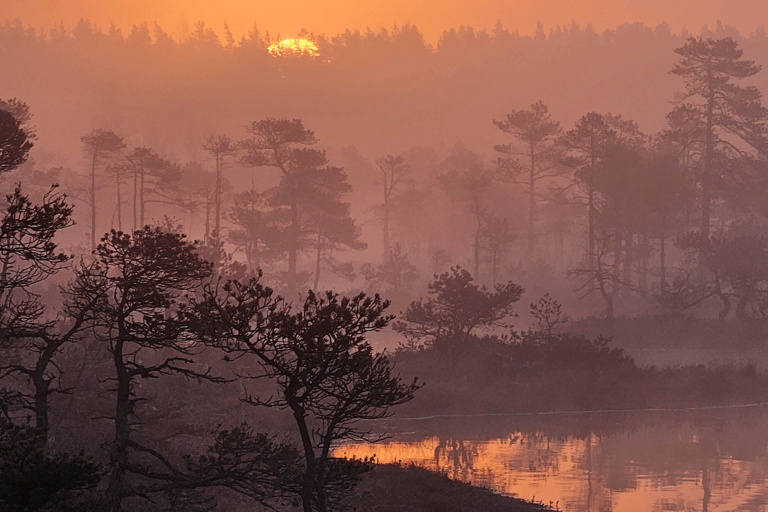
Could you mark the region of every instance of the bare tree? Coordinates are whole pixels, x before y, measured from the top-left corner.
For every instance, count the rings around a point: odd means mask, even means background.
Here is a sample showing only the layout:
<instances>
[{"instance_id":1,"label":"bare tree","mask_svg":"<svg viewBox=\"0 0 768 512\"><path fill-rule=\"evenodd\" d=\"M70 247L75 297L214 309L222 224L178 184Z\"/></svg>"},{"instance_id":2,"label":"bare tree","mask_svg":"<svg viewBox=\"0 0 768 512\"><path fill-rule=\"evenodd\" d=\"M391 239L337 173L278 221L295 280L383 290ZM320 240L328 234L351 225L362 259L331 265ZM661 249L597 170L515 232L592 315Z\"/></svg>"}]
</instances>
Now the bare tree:
<instances>
[{"instance_id":1,"label":"bare tree","mask_svg":"<svg viewBox=\"0 0 768 512\"><path fill-rule=\"evenodd\" d=\"M614 299L618 291L628 284L620 280L619 274L616 270L618 266L616 259L616 253L613 249L614 237L602 230L596 238L594 244L594 252L590 261L584 266L579 266L569 271L569 277L583 281L576 289L582 293L582 298L598 291L605 303L605 314L608 319L613 319L615 311L614 306Z\"/></svg>"}]
</instances>

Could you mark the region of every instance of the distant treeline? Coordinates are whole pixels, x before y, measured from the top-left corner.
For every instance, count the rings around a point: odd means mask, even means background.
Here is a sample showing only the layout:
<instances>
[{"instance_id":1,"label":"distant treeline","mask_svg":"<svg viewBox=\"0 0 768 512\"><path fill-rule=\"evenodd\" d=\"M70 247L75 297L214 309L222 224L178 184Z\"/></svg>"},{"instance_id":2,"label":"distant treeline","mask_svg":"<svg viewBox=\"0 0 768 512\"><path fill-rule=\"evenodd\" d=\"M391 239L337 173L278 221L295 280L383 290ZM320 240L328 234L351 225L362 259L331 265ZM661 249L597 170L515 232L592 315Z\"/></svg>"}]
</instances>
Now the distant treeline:
<instances>
[{"instance_id":1,"label":"distant treeline","mask_svg":"<svg viewBox=\"0 0 768 512\"><path fill-rule=\"evenodd\" d=\"M79 204L75 214L83 237L72 243L87 253L100 232L155 223L223 244L223 250L274 277L285 271L287 289L343 283L348 289L401 293L403 306L430 277L458 263L484 284L523 279L534 293L552 292L567 302L572 289L599 299L577 313L602 311L608 316L662 306L678 313L703 304L714 304L710 313L743 318L765 317L768 287L765 196L766 112L760 98L767 86L756 55L766 54L768 39L761 28L747 37L722 24L696 38L672 33L668 26L625 25L603 33L574 25L524 37L499 25L489 32L465 27L445 32L434 49L411 24L377 32L347 32L334 37L299 34L316 45L318 52L275 55L268 50L275 39L255 28L239 42L200 23L188 38L177 42L159 27L135 26L127 36L113 27L107 34L83 20L72 31L60 26L43 33L9 22L0 32L0 45L7 63L0 85L8 96L22 99L25 129L38 138L31 160L6 179L45 189L54 181ZM277 130L281 123L306 130L304 141ZM717 78L710 86L700 79L710 58ZM259 122L277 129L274 142L266 143ZM281 167L275 155L284 151L293 164ZM100 136L112 137L116 145L106 150ZM366 256L341 251L371 249Z\"/></svg>"},{"instance_id":2,"label":"distant treeline","mask_svg":"<svg viewBox=\"0 0 768 512\"><path fill-rule=\"evenodd\" d=\"M417 145L450 145L459 140L481 152L499 140L490 121L506 110L544 101L557 119L570 124L587 111L620 113L637 121L646 132L659 129L679 80L667 75L675 60L673 49L682 46L691 33L674 34L667 25L651 27L631 23L599 34L589 26L542 28L533 36L523 36L500 25L487 32L465 27L445 31L435 48L428 44L416 27L409 25L381 31L350 31L334 36L300 34L318 45L319 57L277 58L267 52L274 36L255 28L238 42L200 23L184 41L176 41L160 27L143 24L124 34L113 27L105 32L82 20L74 28L59 26L49 30L26 29L20 20L0 27L0 44L6 71L0 81L3 97L21 97L34 107L42 135L53 150L65 151L77 141L72 135L100 125L125 134L139 134L145 142L181 153L192 151L188 143L212 132L243 125L249 117L299 117L316 128L330 146L356 145L367 156ZM766 53L768 40L763 29L744 36L730 26L702 30L703 37L734 37L750 59Z\"/></svg>"}]
</instances>

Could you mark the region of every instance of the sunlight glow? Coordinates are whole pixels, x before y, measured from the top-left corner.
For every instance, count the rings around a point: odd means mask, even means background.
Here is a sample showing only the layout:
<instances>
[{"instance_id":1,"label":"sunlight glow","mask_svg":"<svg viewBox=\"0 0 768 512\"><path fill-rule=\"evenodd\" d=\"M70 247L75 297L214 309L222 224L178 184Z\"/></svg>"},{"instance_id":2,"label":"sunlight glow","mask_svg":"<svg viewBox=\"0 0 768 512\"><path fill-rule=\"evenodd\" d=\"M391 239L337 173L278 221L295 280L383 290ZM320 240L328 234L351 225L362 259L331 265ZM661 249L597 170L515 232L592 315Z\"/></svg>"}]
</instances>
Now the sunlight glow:
<instances>
[{"instance_id":1,"label":"sunlight glow","mask_svg":"<svg viewBox=\"0 0 768 512\"><path fill-rule=\"evenodd\" d=\"M271 44L268 49L270 54L276 56L295 56L304 55L314 57L316 57L320 55L318 48L312 41L301 38L295 39L287 39Z\"/></svg>"}]
</instances>

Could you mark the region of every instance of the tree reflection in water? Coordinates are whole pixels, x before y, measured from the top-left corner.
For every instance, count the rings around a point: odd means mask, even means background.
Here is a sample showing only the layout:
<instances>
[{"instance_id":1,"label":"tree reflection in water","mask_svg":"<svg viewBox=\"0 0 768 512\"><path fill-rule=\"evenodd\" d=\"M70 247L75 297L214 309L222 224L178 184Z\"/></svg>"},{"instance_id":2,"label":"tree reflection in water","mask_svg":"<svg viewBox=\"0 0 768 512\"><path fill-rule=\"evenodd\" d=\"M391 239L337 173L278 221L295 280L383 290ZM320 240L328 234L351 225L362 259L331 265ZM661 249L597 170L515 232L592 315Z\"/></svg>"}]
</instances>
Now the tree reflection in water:
<instances>
[{"instance_id":1,"label":"tree reflection in water","mask_svg":"<svg viewBox=\"0 0 768 512\"><path fill-rule=\"evenodd\" d=\"M435 466L438 471L446 472L450 477L458 480L469 481L471 478L470 474L475 466L475 459L477 456L477 448L474 444L454 439L440 439L434 451L435 455Z\"/></svg>"},{"instance_id":2,"label":"tree reflection in water","mask_svg":"<svg viewBox=\"0 0 768 512\"><path fill-rule=\"evenodd\" d=\"M446 421L420 424L421 436L402 437L389 443L377 445L348 445L338 449L335 455L363 457L375 453L379 461L411 463L445 473L452 478L492 488L502 493L559 504L560 509L579 512L657 512L678 510L711 512L726 511L768 512L768 410L764 407L738 411L720 410L696 413L654 414L592 419L562 417L559 422L541 423L538 427L513 416L495 423L485 419L461 423L452 432ZM565 423L574 426L569 433ZM588 429L589 420L596 426Z\"/></svg>"}]
</instances>

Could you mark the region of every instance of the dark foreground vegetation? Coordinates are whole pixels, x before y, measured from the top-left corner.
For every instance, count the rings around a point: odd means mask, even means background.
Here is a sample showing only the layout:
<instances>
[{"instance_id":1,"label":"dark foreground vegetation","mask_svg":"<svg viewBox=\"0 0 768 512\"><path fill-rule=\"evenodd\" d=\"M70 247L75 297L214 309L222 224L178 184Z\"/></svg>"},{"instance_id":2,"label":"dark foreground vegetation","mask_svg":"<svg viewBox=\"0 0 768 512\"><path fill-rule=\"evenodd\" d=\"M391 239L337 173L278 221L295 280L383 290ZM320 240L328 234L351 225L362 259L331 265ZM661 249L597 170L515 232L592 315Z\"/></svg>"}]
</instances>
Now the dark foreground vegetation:
<instances>
[{"instance_id":1,"label":"dark foreground vegetation","mask_svg":"<svg viewBox=\"0 0 768 512\"><path fill-rule=\"evenodd\" d=\"M530 306L531 314L539 323L535 329L519 332L509 330L503 335L479 335L474 331L491 328L503 329L503 319L508 317L519 296L511 285L499 286L493 292L473 283L466 270L443 274L431 286L431 297L412 304L395 327L407 336L419 335L400 347L394 359L400 372L406 377L417 374L426 384L413 400L399 410L408 415L614 410L691 408L768 402L768 373L752 364L711 367L701 365L669 368L641 367L621 348L613 348L612 338L565 332L565 326L569 321L558 302L547 296ZM646 318L628 321L633 327L630 332L664 331L665 324L657 319ZM624 332L627 328L616 327L614 322L584 322L576 325L581 329L603 327ZM742 324L731 324L731 330L740 328ZM485 308L475 309L476 304L484 304Z\"/></svg>"},{"instance_id":2,"label":"dark foreground vegetation","mask_svg":"<svg viewBox=\"0 0 768 512\"><path fill-rule=\"evenodd\" d=\"M556 411L580 411L662 409L690 408L768 402L768 375L751 364L713 367L701 365L668 368L640 367L620 350L607 348L604 344L576 335L562 334L543 340L526 334L521 341L511 344L488 338L474 338L458 361L430 350L417 353L399 354L395 359L399 371L406 377L416 373L426 384L413 401L399 409L400 414L411 416L439 414L496 413Z\"/></svg>"},{"instance_id":3,"label":"dark foreground vegetation","mask_svg":"<svg viewBox=\"0 0 768 512\"><path fill-rule=\"evenodd\" d=\"M432 473L417 466L391 465L377 465L374 470L364 476L353 494L349 497L348 502L356 512L474 512L478 511L497 512L543 512L551 509L554 504L538 504L499 495L488 490L452 480L446 476Z\"/></svg>"}]
</instances>

